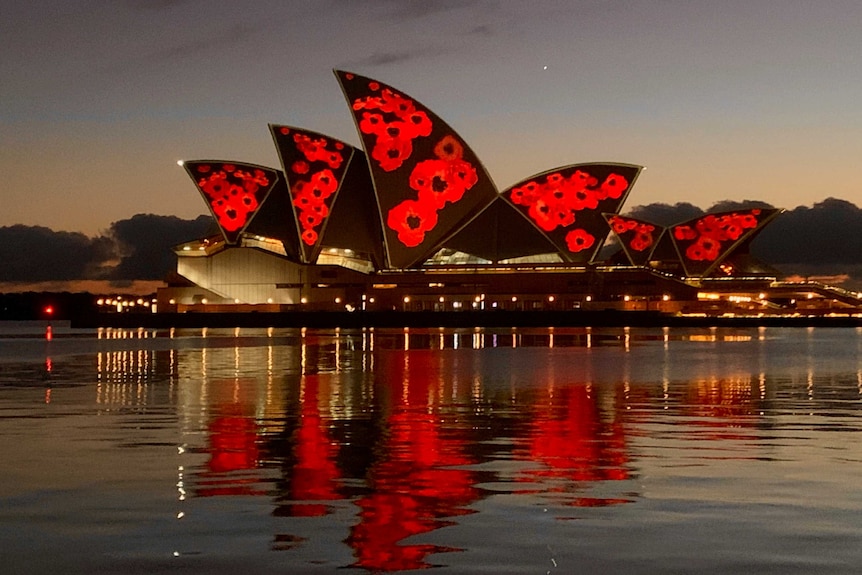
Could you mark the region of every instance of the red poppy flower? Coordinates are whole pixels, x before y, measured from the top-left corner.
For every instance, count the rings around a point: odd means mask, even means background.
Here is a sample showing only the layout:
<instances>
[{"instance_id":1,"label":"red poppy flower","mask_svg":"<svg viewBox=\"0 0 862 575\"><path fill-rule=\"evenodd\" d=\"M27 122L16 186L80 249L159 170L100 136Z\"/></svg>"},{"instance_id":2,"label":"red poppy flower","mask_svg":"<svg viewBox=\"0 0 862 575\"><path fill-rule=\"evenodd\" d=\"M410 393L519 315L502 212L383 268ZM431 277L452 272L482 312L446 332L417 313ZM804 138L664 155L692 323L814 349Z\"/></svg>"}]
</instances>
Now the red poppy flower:
<instances>
[{"instance_id":1,"label":"red poppy flower","mask_svg":"<svg viewBox=\"0 0 862 575\"><path fill-rule=\"evenodd\" d=\"M728 239L733 240L737 240L743 233L743 229L739 224L732 220L731 220L723 225L724 236Z\"/></svg>"},{"instance_id":2,"label":"red poppy flower","mask_svg":"<svg viewBox=\"0 0 862 575\"><path fill-rule=\"evenodd\" d=\"M376 160L382 170L389 172L399 168L403 163L412 153L412 141L408 138L396 138L378 137L375 145L372 151L372 158Z\"/></svg>"},{"instance_id":3,"label":"red poppy flower","mask_svg":"<svg viewBox=\"0 0 862 575\"><path fill-rule=\"evenodd\" d=\"M412 130L410 126L404 122L399 120L396 120L388 123L384 126L380 135L390 138L396 138L413 139Z\"/></svg>"},{"instance_id":4,"label":"red poppy flower","mask_svg":"<svg viewBox=\"0 0 862 575\"><path fill-rule=\"evenodd\" d=\"M301 225L304 230L315 228L322 222L323 218L321 215L316 212L311 210L302 211L299 216L299 220Z\"/></svg>"},{"instance_id":5,"label":"red poppy flower","mask_svg":"<svg viewBox=\"0 0 862 575\"><path fill-rule=\"evenodd\" d=\"M673 232L675 239L680 240L694 240L697 236L697 232L689 226L685 225L681 225L673 228Z\"/></svg>"},{"instance_id":6,"label":"red poppy flower","mask_svg":"<svg viewBox=\"0 0 862 575\"><path fill-rule=\"evenodd\" d=\"M291 167L292 171L297 174L306 174L309 170L309 166L307 162L299 160L294 162Z\"/></svg>"},{"instance_id":7,"label":"red poppy flower","mask_svg":"<svg viewBox=\"0 0 862 575\"><path fill-rule=\"evenodd\" d=\"M721 226L717 216L710 214L696 221L695 226L696 230L703 236L712 237L718 239L721 234Z\"/></svg>"},{"instance_id":8,"label":"red poppy flower","mask_svg":"<svg viewBox=\"0 0 862 575\"><path fill-rule=\"evenodd\" d=\"M362 133L379 136L383 134L387 125L382 115L378 113L363 112L362 116L359 123L359 128Z\"/></svg>"},{"instance_id":9,"label":"red poppy flower","mask_svg":"<svg viewBox=\"0 0 862 575\"><path fill-rule=\"evenodd\" d=\"M211 169L211 167L207 164L202 164L197 166L197 171L200 173L208 173Z\"/></svg>"},{"instance_id":10,"label":"red poppy flower","mask_svg":"<svg viewBox=\"0 0 862 575\"><path fill-rule=\"evenodd\" d=\"M224 230L231 232L241 229L245 223L246 219L246 211L232 201L226 198L219 198L212 202L213 210L220 224Z\"/></svg>"},{"instance_id":11,"label":"red poppy flower","mask_svg":"<svg viewBox=\"0 0 862 575\"><path fill-rule=\"evenodd\" d=\"M299 193L295 193L294 196L293 205L297 207L301 211L309 211L313 205L322 203L322 200L310 193L312 187L305 185Z\"/></svg>"},{"instance_id":12,"label":"red poppy flower","mask_svg":"<svg viewBox=\"0 0 862 575\"><path fill-rule=\"evenodd\" d=\"M397 233L399 241L407 247L414 247L423 242L426 232L432 230L437 224L438 219L437 212L431 204L413 200L405 200L388 211L387 226Z\"/></svg>"},{"instance_id":13,"label":"red poppy flower","mask_svg":"<svg viewBox=\"0 0 862 575\"><path fill-rule=\"evenodd\" d=\"M380 87L378 83L373 81L371 82L370 82L368 86L370 90L375 91L379 90Z\"/></svg>"},{"instance_id":14,"label":"red poppy flower","mask_svg":"<svg viewBox=\"0 0 862 575\"><path fill-rule=\"evenodd\" d=\"M639 230L632 239L628 246L633 250L639 252L645 250L652 246L653 242L653 238L649 233L645 233Z\"/></svg>"},{"instance_id":15,"label":"red poppy flower","mask_svg":"<svg viewBox=\"0 0 862 575\"><path fill-rule=\"evenodd\" d=\"M575 221L575 213L564 204L562 203L557 203L552 205L552 216L556 221L558 226L565 227L572 225Z\"/></svg>"},{"instance_id":16,"label":"red poppy flower","mask_svg":"<svg viewBox=\"0 0 862 575\"><path fill-rule=\"evenodd\" d=\"M564 239L570 252L579 252L589 248L595 244L595 237L588 233L586 230L578 228L569 232Z\"/></svg>"},{"instance_id":17,"label":"red poppy flower","mask_svg":"<svg viewBox=\"0 0 862 575\"><path fill-rule=\"evenodd\" d=\"M530 181L523 185L512 189L510 193L510 198L514 204L519 205L530 206L538 197L541 191L539 186L535 181Z\"/></svg>"},{"instance_id":18,"label":"red poppy flower","mask_svg":"<svg viewBox=\"0 0 862 575\"><path fill-rule=\"evenodd\" d=\"M577 169L568 179L569 184L576 190L581 190L588 187L592 188L597 185L597 179L586 172Z\"/></svg>"},{"instance_id":19,"label":"red poppy flower","mask_svg":"<svg viewBox=\"0 0 862 575\"><path fill-rule=\"evenodd\" d=\"M549 175L548 175L546 179L546 183L548 186L559 187L563 186L565 180L560 173L554 173Z\"/></svg>"},{"instance_id":20,"label":"red poppy flower","mask_svg":"<svg viewBox=\"0 0 862 575\"><path fill-rule=\"evenodd\" d=\"M341 153L334 151L330 152L326 152L322 159L333 169L338 169L343 161L343 157Z\"/></svg>"},{"instance_id":21,"label":"red poppy flower","mask_svg":"<svg viewBox=\"0 0 862 575\"><path fill-rule=\"evenodd\" d=\"M280 129L280 133L283 135L287 135L290 133L290 129L286 127L281 127Z\"/></svg>"},{"instance_id":22,"label":"red poppy flower","mask_svg":"<svg viewBox=\"0 0 862 575\"><path fill-rule=\"evenodd\" d=\"M356 111L364 109L379 109L380 107L381 101L379 97L374 97L370 96L368 97L355 99L351 107Z\"/></svg>"},{"instance_id":23,"label":"red poppy flower","mask_svg":"<svg viewBox=\"0 0 862 575\"><path fill-rule=\"evenodd\" d=\"M757 220L755 216L751 214L743 214L739 216L739 224L741 227L746 229L751 228L756 228L758 224Z\"/></svg>"},{"instance_id":24,"label":"red poppy flower","mask_svg":"<svg viewBox=\"0 0 862 575\"><path fill-rule=\"evenodd\" d=\"M547 201L544 196L539 198L529 206L528 214L539 227L545 231L552 231L559 225L558 214L553 205Z\"/></svg>"},{"instance_id":25,"label":"red poppy flower","mask_svg":"<svg viewBox=\"0 0 862 575\"><path fill-rule=\"evenodd\" d=\"M222 170L229 173L233 172L237 168L232 164L226 163L222 165Z\"/></svg>"},{"instance_id":26,"label":"red poppy flower","mask_svg":"<svg viewBox=\"0 0 862 575\"><path fill-rule=\"evenodd\" d=\"M627 221L622 218L617 216L613 216L609 222L613 230L616 234L620 235L628 231Z\"/></svg>"},{"instance_id":27,"label":"red poppy flower","mask_svg":"<svg viewBox=\"0 0 862 575\"><path fill-rule=\"evenodd\" d=\"M605 179L600 188L600 192L604 199L606 198L619 199L627 188L629 184L625 178L617 174L612 173Z\"/></svg>"},{"instance_id":28,"label":"red poppy flower","mask_svg":"<svg viewBox=\"0 0 862 575\"><path fill-rule=\"evenodd\" d=\"M348 80L352 80L354 78L354 74L350 73L346 73L345 76Z\"/></svg>"},{"instance_id":29,"label":"red poppy flower","mask_svg":"<svg viewBox=\"0 0 862 575\"><path fill-rule=\"evenodd\" d=\"M709 237L701 236L698 240L690 245L686 250L686 257L691 260L698 261L714 261L720 255L721 243Z\"/></svg>"},{"instance_id":30,"label":"red poppy flower","mask_svg":"<svg viewBox=\"0 0 862 575\"><path fill-rule=\"evenodd\" d=\"M471 189L478 181L478 175L474 166L465 160L456 160L449 162L449 169L451 174L455 181L460 183L467 190Z\"/></svg>"},{"instance_id":31,"label":"red poppy flower","mask_svg":"<svg viewBox=\"0 0 862 575\"><path fill-rule=\"evenodd\" d=\"M444 160L452 160L461 159L463 154L463 147L459 141L451 135L447 135L440 140L434 148L434 152L437 157Z\"/></svg>"},{"instance_id":32,"label":"red poppy flower","mask_svg":"<svg viewBox=\"0 0 862 575\"><path fill-rule=\"evenodd\" d=\"M420 202L429 203L438 209L443 207L447 201L457 201L464 193L464 186L457 186L451 181L447 162L433 159L419 162L412 171L409 179L410 187L419 192L418 198Z\"/></svg>"},{"instance_id":33,"label":"red poppy flower","mask_svg":"<svg viewBox=\"0 0 862 575\"><path fill-rule=\"evenodd\" d=\"M597 209L599 198L597 197L596 190L586 188L584 189L578 190L571 194L569 204L571 209L578 211L586 209Z\"/></svg>"},{"instance_id":34,"label":"red poppy flower","mask_svg":"<svg viewBox=\"0 0 862 575\"><path fill-rule=\"evenodd\" d=\"M328 208L325 203L321 202L311 203L307 211L313 212L319 216L321 220L321 222L328 216L329 212Z\"/></svg>"},{"instance_id":35,"label":"red poppy flower","mask_svg":"<svg viewBox=\"0 0 862 575\"><path fill-rule=\"evenodd\" d=\"M312 247L316 243L318 238L318 234L315 230L311 229L306 229L301 233L301 238L304 243Z\"/></svg>"},{"instance_id":36,"label":"red poppy flower","mask_svg":"<svg viewBox=\"0 0 862 575\"><path fill-rule=\"evenodd\" d=\"M223 172L215 172L208 178L202 179L199 183L200 188L209 196L212 198L216 198L227 194L231 184L227 181L227 175Z\"/></svg>"},{"instance_id":37,"label":"red poppy flower","mask_svg":"<svg viewBox=\"0 0 862 575\"><path fill-rule=\"evenodd\" d=\"M246 192L240 195L239 200L246 212L251 212L255 211L258 207L258 202L254 194Z\"/></svg>"},{"instance_id":38,"label":"red poppy flower","mask_svg":"<svg viewBox=\"0 0 862 575\"><path fill-rule=\"evenodd\" d=\"M392 113L400 118L404 118L415 112L415 106L412 100L394 92L386 87L381 93L381 104L380 109L385 112Z\"/></svg>"},{"instance_id":39,"label":"red poppy flower","mask_svg":"<svg viewBox=\"0 0 862 575\"><path fill-rule=\"evenodd\" d=\"M404 122L409 128L409 133L410 137L424 137L429 136L432 130L432 123L425 112L421 111L416 111L404 117Z\"/></svg>"},{"instance_id":40,"label":"red poppy flower","mask_svg":"<svg viewBox=\"0 0 862 575\"><path fill-rule=\"evenodd\" d=\"M326 199L336 191L338 184L338 182L331 170L327 169L324 169L317 172L311 176L310 183L312 187L312 194L322 199Z\"/></svg>"}]
</instances>

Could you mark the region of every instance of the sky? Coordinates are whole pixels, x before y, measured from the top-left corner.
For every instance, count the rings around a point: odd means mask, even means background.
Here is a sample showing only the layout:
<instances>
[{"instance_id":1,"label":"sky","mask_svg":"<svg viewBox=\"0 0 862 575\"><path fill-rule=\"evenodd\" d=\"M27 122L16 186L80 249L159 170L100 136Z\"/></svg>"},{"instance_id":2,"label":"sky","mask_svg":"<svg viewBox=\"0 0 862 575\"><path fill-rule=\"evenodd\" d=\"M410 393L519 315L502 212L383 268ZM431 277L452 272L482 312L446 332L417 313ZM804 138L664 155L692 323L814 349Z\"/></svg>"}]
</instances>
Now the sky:
<instances>
[{"instance_id":1,"label":"sky","mask_svg":"<svg viewBox=\"0 0 862 575\"><path fill-rule=\"evenodd\" d=\"M857 1L737 0L708 1L466 0L2 0L0 10L0 226L20 224L98 235L116 221L142 213L194 218L208 209L177 160L220 159L280 167L267 123L286 124L321 132L359 146L357 131L332 69L351 71L380 80L425 104L459 132L475 151L501 190L538 172L573 163L603 161L646 165L626 205L687 202L706 207L723 200L760 200L788 209L834 197L862 204L856 172L862 152L862 4Z\"/></svg>"}]
</instances>

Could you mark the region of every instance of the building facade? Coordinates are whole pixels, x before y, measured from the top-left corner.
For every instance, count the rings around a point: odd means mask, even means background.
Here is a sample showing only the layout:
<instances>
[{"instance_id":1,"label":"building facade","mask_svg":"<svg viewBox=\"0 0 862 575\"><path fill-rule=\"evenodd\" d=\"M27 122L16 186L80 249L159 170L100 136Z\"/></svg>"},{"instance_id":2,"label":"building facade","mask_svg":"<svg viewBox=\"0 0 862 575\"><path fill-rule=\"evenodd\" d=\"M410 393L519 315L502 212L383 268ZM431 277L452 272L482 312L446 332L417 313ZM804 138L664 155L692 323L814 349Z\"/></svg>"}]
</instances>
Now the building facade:
<instances>
[{"instance_id":1,"label":"building facade","mask_svg":"<svg viewBox=\"0 0 862 575\"><path fill-rule=\"evenodd\" d=\"M219 230L215 234L176 246L177 272L157 295L159 311L420 310L513 310L638 309L688 313L762 313L772 310L792 310L806 302L843 306L859 305L857 295L818 285L790 285L778 281L774 272L750 256L749 244L781 210L754 208L706 215L668 227L621 215L622 208L643 167L624 163L576 163L544 171L499 191L478 158L461 136L430 109L403 92L374 79L347 72L334 71L355 122L362 149L304 128L273 124L268 126L280 160L280 169L228 160L198 160L181 162L206 203Z\"/></svg>"}]
</instances>

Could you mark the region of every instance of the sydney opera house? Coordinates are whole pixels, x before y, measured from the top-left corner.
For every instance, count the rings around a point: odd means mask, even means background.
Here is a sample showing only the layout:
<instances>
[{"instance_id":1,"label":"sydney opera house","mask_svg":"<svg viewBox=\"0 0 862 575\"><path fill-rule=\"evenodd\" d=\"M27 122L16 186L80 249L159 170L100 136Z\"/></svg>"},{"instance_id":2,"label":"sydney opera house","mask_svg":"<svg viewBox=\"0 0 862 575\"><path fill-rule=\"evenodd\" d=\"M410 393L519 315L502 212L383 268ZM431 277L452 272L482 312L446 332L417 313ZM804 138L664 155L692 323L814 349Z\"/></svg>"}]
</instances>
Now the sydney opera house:
<instances>
[{"instance_id":1,"label":"sydney opera house","mask_svg":"<svg viewBox=\"0 0 862 575\"><path fill-rule=\"evenodd\" d=\"M362 149L319 133L292 126L270 124L269 129L280 160L280 169L229 160L198 160L181 162L208 206L219 232L175 247L178 269L158 295L158 311L187 311L394 310L403 311L628 309L688 313L752 313L859 304L852 295L814 283L792 284L778 281L774 270L750 256L751 240L781 212L775 209L750 209L710 214L667 227L620 214L643 168L627 163L586 162L554 167L500 191L465 140L437 115L409 95L379 81L348 72L335 71L355 123Z\"/></svg>"}]
</instances>

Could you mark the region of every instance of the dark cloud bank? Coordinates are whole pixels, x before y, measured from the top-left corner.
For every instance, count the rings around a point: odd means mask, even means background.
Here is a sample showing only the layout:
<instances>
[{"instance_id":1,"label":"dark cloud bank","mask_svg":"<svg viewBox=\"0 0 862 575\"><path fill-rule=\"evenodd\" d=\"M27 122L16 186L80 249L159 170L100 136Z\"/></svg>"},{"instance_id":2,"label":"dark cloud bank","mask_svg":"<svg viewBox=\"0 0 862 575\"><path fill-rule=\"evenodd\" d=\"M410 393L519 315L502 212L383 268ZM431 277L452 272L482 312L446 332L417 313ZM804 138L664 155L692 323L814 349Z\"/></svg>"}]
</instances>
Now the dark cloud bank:
<instances>
[{"instance_id":1,"label":"dark cloud bank","mask_svg":"<svg viewBox=\"0 0 862 575\"><path fill-rule=\"evenodd\" d=\"M0 283L24 283L96 279L113 281L118 285L135 280L162 280L175 269L176 259L171 249L175 245L217 232L211 218L203 215L193 220L148 214L141 214L113 223L108 231L94 238L79 233L59 232L43 227L17 225L0 228ZM786 275L817 276L848 276L848 284L862 286L862 209L847 201L830 198L809 207L801 206L785 212L764 229L751 245L753 254ZM663 225L674 224L706 213L751 207L771 207L763 202L745 201L741 202L721 202L705 210L688 203L643 205L632 208L627 214Z\"/></svg>"},{"instance_id":2,"label":"dark cloud bank","mask_svg":"<svg viewBox=\"0 0 862 575\"><path fill-rule=\"evenodd\" d=\"M211 216L200 216L193 220L185 220L177 217L140 214L113 223L108 231L97 237L89 237L81 233L59 232L44 227L17 225L0 228L0 282L17 283L29 283L50 281L101 280L115 281L118 285L135 280L161 280L176 267L176 259L170 248L185 241L206 236L215 231Z\"/></svg>"}]
</instances>

